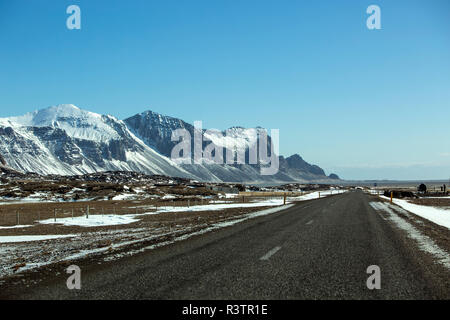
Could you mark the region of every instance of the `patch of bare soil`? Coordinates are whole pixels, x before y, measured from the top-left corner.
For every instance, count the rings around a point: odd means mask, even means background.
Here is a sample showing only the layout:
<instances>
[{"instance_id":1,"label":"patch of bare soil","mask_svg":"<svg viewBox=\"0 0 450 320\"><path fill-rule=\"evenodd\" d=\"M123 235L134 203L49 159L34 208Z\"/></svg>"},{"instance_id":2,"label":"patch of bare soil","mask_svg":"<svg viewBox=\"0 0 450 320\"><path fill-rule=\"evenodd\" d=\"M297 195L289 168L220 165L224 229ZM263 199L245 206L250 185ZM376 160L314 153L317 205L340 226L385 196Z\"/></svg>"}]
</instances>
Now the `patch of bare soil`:
<instances>
[{"instance_id":1,"label":"patch of bare soil","mask_svg":"<svg viewBox=\"0 0 450 320\"><path fill-rule=\"evenodd\" d=\"M158 209L166 206L177 207L183 207L199 205L205 205L211 203L214 199L204 199L196 197L174 197L173 199L165 200L159 200L145 199L141 200L95 201L67 202L44 202L11 204L6 204L0 205L0 226L11 227L18 225L37 225L39 221L44 220L58 218L67 218L85 216L88 210L90 215L118 214L138 214L155 212ZM227 199L227 202L239 203L242 199ZM9 229L0 229L0 235L7 235Z\"/></svg>"},{"instance_id":2,"label":"patch of bare soil","mask_svg":"<svg viewBox=\"0 0 450 320\"><path fill-rule=\"evenodd\" d=\"M446 207L450 208L450 198L421 198L417 199L414 199L410 200L410 202L415 204L422 205L440 207Z\"/></svg>"}]
</instances>

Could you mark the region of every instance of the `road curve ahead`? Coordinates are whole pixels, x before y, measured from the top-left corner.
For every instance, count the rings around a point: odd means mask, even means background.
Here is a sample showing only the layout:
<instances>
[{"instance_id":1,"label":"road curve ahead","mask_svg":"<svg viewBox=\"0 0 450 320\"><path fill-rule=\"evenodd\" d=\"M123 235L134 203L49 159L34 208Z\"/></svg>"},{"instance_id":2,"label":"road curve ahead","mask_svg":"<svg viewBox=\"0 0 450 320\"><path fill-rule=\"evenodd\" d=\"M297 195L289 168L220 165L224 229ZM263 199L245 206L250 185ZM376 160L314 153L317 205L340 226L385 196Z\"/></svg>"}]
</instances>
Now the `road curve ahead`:
<instances>
[{"instance_id":1,"label":"road curve ahead","mask_svg":"<svg viewBox=\"0 0 450 320\"><path fill-rule=\"evenodd\" d=\"M8 293L8 298L79 299L409 299L450 298L448 270L434 263L405 232L398 229L370 206L371 197L357 190L340 195L300 203L284 211L240 223L234 226L105 265L82 266L82 290L68 290L65 281L65 275L24 290L18 287L15 293ZM372 265L380 266L381 289L368 290L366 283L368 277L367 268Z\"/></svg>"}]
</instances>

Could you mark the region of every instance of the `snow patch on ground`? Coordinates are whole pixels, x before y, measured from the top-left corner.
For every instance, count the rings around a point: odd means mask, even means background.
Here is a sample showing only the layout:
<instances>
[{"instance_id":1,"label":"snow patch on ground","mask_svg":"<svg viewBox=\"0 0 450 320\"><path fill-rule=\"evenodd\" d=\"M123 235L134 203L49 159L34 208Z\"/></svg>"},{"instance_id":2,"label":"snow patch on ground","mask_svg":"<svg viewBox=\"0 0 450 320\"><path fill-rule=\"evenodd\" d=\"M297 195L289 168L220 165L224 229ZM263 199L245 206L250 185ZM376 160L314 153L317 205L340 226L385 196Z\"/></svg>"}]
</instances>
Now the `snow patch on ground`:
<instances>
[{"instance_id":1,"label":"snow patch on ground","mask_svg":"<svg viewBox=\"0 0 450 320\"><path fill-rule=\"evenodd\" d=\"M437 260L440 263L450 270L450 254L439 247L432 239L427 236L422 234L420 231L407 221L395 213L396 207L390 204L382 202L370 202L370 204L375 210L384 211L389 213L389 220L396 224L396 226L403 230L407 232L408 236L413 239L418 243L420 249L433 255Z\"/></svg>"},{"instance_id":2,"label":"snow patch on ground","mask_svg":"<svg viewBox=\"0 0 450 320\"><path fill-rule=\"evenodd\" d=\"M124 200L132 200L136 199L136 194L121 194L116 196L115 196L111 199L115 201Z\"/></svg>"},{"instance_id":3,"label":"snow patch on ground","mask_svg":"<svg viewBox=\"0 0 450 320\"><path fill-rule=\"evenodd\" d=\"M40 221L41 224L61 224L67 226L95 227L121 225L133 223L139 221L139 219L135 219L135 215L112 215L109 214L105 215L89 215L89 219L85 216L81 216L72 218L71 217L65 218L49 219Z\"/></svg>"},{"instance_id":4,"label":"snow patch on ground","mask_svg":"<svg viewBox=\"0 0 450 320\"><path fill-rule=\"evenodd\" d=\"M49 240L61 238L63 238L74 237L78 235L71 234L69 235L38 235L18 236L0 236L0 243L14 243L21 242L38 241Z\"/></svg>"},{"instance_id":5,"label":"snow patch on ground","mask_svg":"<svg viewBox=\"0 0 450 320\"><path fill-rule=\"evenodd\" d=\"M402 199L393 199L393 203L401 207L406 210L411 212L421 217L440 225L450 229L450 210L445 209L436 207L420 205L414 204ZM390 198L383 196L380 197L384 199L390 200Z\"/></svg>"},{"instance_id":6,"label":"snow patch on ground","mask_svg":"<svg viewBox=\"0 0 450 320\"><path fill-rule=\"evenodd\" d=\"M14 226L0 226L0 229L8 229L23 228L30 227L33 225L16 225Z\"/></svg>"}]
</instances>

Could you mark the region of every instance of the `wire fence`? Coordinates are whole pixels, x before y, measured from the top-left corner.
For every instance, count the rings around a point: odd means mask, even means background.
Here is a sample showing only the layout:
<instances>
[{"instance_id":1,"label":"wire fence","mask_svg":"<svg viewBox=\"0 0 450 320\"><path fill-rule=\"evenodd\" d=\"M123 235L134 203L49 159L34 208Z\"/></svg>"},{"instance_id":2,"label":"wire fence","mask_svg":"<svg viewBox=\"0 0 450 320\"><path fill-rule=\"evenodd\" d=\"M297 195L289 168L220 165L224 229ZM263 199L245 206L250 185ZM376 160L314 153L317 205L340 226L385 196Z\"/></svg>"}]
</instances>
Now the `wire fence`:
<instances>
[{"instance_id":1,"label":"wire fence","mask_svg":"<svg viewBox=\"0 0 450 320\"><path fill-rule=\"evenodd\" d=\"M32 225L44 220L55 220L63 218L74 218L85 217L89 220L89 216L100 215L145 214L160 211L164 211L170 208L184 207L187 208L204 205L221 204L232 204L247 203L279 199L284 199L285 203L287 197L304 195L308 192L299 192L295 193L289 192L253 192L236 194L232 197L213 198L193 197L188 198L184 197L177 197L169 199L124 201L108 201L84 202L64 202L17 204L6 204L0 205L0 226L5 227L23 225Z\"/></svg>"}]
</instances>

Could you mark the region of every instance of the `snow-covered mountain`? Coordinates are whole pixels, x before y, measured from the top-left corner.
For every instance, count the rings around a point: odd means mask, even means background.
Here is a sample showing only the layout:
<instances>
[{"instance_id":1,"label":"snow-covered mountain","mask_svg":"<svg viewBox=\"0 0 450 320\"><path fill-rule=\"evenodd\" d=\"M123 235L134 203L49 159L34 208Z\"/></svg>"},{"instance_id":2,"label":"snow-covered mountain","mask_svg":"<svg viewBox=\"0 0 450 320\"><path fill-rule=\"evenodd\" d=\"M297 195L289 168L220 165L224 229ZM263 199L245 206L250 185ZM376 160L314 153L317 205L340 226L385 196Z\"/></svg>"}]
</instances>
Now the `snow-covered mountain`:
<instances>
[{"instance_id":1,"label":"snow-covered mountain","mask_svg":"<svg viewBox=\"0 0 450 320\"><path fill-rule=\"evenodd\" d=\"M222 181L231 182L272 182L295 181L299 182L314 181L328 182L335 179L336 175L331 178L318 166L308 164L298 155L296 154L286 158L279 156L280 169L277 174L264 176L260 173L260 165L243 164L225 165L206 163L201 165L195 164L182 164L181 166L187 171L203 180L210 180L214 177ZM194 154L193 146L194 144L194 126L179 119L159 114L152 111L146 111L124 120L128 127L135 135L139 137L148 145L165 156L170 157L172 149L178 142L171 141L171 133L177 129L186 129L191 134L191 154ZM223 137L219 137L209 134L204 128L202 131L204 136L216 145L224 147L228 145L245 146L247 149L245 155L247 163L249 163L249 148L254 141L254 136L265 129L259 128L251 129L239 127L233 127L221 133ZM224 151L223 157L225 164L227 159L227 155ZM204 142L203 149L211 142ZM268 135L269 147L272 139Z\"/></svg>"},{"instance_id":2,"label":"snow-covered mountain","mask_svg":"<svg viewBox=\"0 0 450 320\"><path fill-rule=\"evenodd\" d=\"M279 156L280 168L278 174L265 176L260 174L260 164L218 164L209 162L201 164L178 164L170 159L171 150L178 142L171 141L172 130L185 128L194 138L194 126L182 120L148 111L136 115L122 121L112 116L93 113L68 104L51 107L16 117L0 118L0 158L12 168L24 172L34 172L42 174L57 174L66 175L83 174L104 171L135 171L144 173L183 177L206 181L247 182L330 181L321 168L307 163L297 155L286 158ZM203 134L211 139L215 145L225 146L230 144L247 145L246 158L249 156L248 147L251 143L255 129L235 127L227 130L223 137L216 137L203 130ZM228 156L224 151L224 162ZM203 148L210 143L204 142ZM257 133L263 128L256 128Z\"/></svg>"},{"instance_id":3,"label":"snow-covered mountain","mask_svg":"<svg viewBox=\"0 0 450 320\"><path fill-rule=\"evenodd\" d=\"M67 104L36 111L19 117L13 117L0 119L0 153L8 165L17 170L47 174L59 174L63 175L82 174L110 170L138 171L146 173L187 177L191 175L168 158L156 152L131 133L123 122L111 116L101 115L80 109L75 106Z\"/></svg>"}]
</instances>

